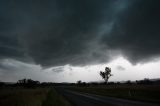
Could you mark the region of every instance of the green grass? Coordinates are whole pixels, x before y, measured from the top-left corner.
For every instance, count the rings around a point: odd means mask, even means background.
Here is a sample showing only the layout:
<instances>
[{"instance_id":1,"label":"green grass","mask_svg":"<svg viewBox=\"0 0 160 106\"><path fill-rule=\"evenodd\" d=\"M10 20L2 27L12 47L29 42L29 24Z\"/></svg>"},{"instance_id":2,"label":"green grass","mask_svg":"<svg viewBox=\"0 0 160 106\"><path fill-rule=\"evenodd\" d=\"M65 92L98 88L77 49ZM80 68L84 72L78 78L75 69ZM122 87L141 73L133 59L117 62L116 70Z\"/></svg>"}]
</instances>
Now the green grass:
<instances>
[{"instance_id":1,"label":"green grass","mask_svg":"<svg viewBox=\"0 0 160 106\"><path fill-rule=\"evenodd\" d=\"M134 100L150 102L160 102L160 86L146 85L116 85L118 86L112 85L113 86L109 85L105 85L107 86L96 86L80 87L71 87L67 89L78 91L80 92L91 93L101 95L109 96L114 97L122 98Z\"/></svg>"},{"instance_id":2,"label":"green grass","mask_svg":"<svg viewBox=\"0 0 160 106\"><path fill-rule=\"evenodd\" d=\"M32 89L16 88L11 88L13 89L7 88L5 89L0 89L0 106L41 106L43 101L46 99L46 94L47 96L48 89L44 89L40 88Z\"/></svg>"},{"instance_id":3,"label":"green grass","mask_svg":"<svg viewBox=\"0 0 160 106\"><path fill-rule=\"evenodd\" d=\"M46 100L44 101L42 106L71 106L71 104L63 97L57 93L55 89L51 89L48 93Z\"/></svg>"}]
</instances>

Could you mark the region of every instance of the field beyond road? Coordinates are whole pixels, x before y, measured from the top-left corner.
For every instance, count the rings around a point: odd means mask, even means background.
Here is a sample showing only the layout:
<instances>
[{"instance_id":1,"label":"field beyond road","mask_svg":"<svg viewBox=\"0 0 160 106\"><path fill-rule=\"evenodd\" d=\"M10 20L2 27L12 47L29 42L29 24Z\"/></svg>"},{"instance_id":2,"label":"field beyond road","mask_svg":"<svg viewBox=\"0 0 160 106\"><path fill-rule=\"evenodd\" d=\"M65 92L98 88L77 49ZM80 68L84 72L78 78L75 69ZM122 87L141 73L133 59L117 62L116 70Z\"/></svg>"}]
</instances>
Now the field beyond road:
<instances>
[{"instance_id":1,"label":"field beyond road","mask_svg":"<svg viewBox=\"0 0 160 106\"><path fill-rule=\"evenodd\" d=\"M95 85L97 86L91 85L93 86L77 86L67 87L65 88L72 91L76 91L84 93L88 93L100 95L104 96L108 96L113 97L126 99L140 101L156 103L160 103L160 86L158 85L102 85L104 86L100 85Z\"/></svg>"},{"instance_id":2,"label":"field beyond road","mask_svg":"<svg viewBox=\"0 0 160 106\"><path fill-rule=\"evenodd\" d=\"M68 100L74 105L72 106L159 106L159 104L158 103L154 103L142 102L130 100L117 98L114 97L104 96L88 93L77 92L77 91L66 90L66 88L61 87L60 89L60 87L56 90L60 93L65 97L69 99Z\"/></svg>"}]
</instances>

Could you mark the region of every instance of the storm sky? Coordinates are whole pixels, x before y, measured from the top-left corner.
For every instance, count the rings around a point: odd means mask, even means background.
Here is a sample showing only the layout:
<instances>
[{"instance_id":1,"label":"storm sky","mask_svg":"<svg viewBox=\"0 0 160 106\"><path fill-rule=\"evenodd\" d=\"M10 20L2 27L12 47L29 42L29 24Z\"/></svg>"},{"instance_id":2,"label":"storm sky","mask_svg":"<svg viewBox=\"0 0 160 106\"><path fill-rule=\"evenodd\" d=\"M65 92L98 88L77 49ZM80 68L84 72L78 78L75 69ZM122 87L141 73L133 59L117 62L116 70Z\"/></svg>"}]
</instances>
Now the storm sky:
<instances>
[{"instance_id":1,"label":"storm sky","mask_svg":"<svg viewBox=\"0 0 160 106\"><path fill-rule=\"evenodd\" d=\"M102 80L99 75L99 71L104 69L107 65L112 68L114 76L111 80L115 81L122 80L133 80L146 78L156 78L160 77L159 67L160 63L160 0L1 0L0 3L0 81L16 81L22 78L30 78L42 81L65 82L73 82L77 80L88 81L97 81Z\"/></svg>"}]
</instances>

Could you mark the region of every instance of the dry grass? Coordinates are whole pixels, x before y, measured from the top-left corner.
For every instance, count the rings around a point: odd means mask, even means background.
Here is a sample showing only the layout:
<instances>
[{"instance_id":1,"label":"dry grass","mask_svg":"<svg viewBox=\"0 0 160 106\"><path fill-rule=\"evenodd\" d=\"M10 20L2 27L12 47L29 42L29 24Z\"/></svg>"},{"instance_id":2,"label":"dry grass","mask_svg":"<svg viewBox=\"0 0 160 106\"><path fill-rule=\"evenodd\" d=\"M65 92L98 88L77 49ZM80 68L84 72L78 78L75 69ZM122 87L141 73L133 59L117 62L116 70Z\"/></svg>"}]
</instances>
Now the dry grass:
<instances>
[{"instance_id":1,"label":"dry grass","mask_svg":"<svg viewBox=\"0 0 160 106\"><path fill-rule=\"evenodd\" d=\"M37 88L35 89L31 89L15 88L9 88L5 89L1 89L0 92L0 106L41 106L43 101L46 99L46 95L48 91L48 89Z\"/></svg>"},{"instance_id":2,"label":"dry grass","mask_svg":"<svg viewBox=\"0 0 160 106\"><path fill-rule=\"evenodd\" d=\"M92 93L100 95L102 95L116 97L128 99L143 101L154 102L160 102L160 86L152 85L117 85L112 86L108 85L109 86L97 86L81 87L71 87L68 89L75 90L81 92Z\"/></svg>"},{"instance_id":3,"label":"dry grass","mask_svg":"<svg viewBox=\"0 0 160 106\"><path fill-rule=\"evenodd\" d=\"M56 92L54 88L39 88L31 89L27 89L15 87L13 88L6 88L0 89L0 106L71 106L71 104L63 97Z\"/></svg>"},{"instance_id":4,"label":"dry grass","mask_svg":"<svg viewBox=\"0 0 160 106\"><path fill-rule=\"evenodd\" d=\"M42 106L71 106L71 104L62 96L58 94L54 88L50 89L50 91L48 93L46 100L44 101Z\"/></svg>"}]
</instances>

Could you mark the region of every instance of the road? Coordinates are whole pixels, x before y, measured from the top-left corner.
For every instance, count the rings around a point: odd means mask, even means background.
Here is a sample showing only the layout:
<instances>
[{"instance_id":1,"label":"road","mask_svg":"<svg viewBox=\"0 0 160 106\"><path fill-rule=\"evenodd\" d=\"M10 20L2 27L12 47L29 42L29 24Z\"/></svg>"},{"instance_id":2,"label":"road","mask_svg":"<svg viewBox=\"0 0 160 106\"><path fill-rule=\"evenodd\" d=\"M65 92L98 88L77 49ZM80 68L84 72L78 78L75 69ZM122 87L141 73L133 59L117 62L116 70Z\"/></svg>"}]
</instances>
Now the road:
<instances>
[{"instance_id":1,"label":"road","mask_svg":"<svg viewBox=\"0 0 160 106\"><path fill-rule=\"evenodd\" d=\"M74 105L72 106L160 106L160 104L147 103L143 102L134 101L122 99L110 97L97 95L94 94L82 93L77 92L64 89L65 88L56 88L57 91L62 95L70 102Z\"/></svg>"}]
</instances>

